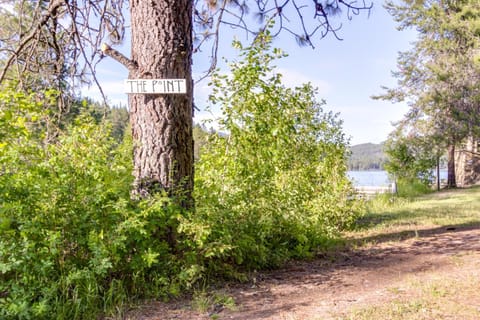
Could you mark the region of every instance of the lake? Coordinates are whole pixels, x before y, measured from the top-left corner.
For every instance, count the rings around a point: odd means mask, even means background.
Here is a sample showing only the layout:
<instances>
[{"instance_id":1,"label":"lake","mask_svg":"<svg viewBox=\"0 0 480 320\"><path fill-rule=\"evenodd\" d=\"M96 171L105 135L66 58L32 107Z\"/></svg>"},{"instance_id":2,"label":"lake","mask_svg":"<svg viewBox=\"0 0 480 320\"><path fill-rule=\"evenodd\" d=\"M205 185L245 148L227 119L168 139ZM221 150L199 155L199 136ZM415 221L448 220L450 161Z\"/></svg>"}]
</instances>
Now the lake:
<instances>
[{"instance_id":1,"label":"lake","mask_svg":"<svg viewBox=\"0 0 480 320\"><path fill-rule=\"evenodd\" d=\"M348 171L347 173L348 177L352 180L355 186L388 186L391 182L386 171Z\"/></svg>"},{"instance_id":2,"label":"lake","mask_svg":"<svg viewBox=\"0 0 480 320\"><path fill-rule=\"evenodd\" d=\"M348 171L347 173L348 177L352 180L355 186L388 186L392 181L390 180L386 171ZM442 180L447 179L447 170L440 170L440 177Z\"/></svg>"}]
</instances>

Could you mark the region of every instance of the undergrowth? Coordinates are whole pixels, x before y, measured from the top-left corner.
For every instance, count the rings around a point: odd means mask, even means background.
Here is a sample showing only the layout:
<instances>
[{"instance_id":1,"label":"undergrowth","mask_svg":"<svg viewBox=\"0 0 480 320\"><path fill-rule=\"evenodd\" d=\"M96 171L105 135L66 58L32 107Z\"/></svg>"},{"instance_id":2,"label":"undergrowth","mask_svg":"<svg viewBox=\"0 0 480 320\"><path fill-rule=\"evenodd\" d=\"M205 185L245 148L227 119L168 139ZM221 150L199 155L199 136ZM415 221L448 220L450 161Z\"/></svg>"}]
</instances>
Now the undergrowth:
<instances>
[{"instance_id":1,"label":"undergrowth","mask_svg":"<svg viewBox=\"0 0 480 320\"><path fill-rule=\"evenodd\" d=\"M54 137L49 136L47 130L50 115L38 93L27 95L9 90L0 93L0 319L94 319L100 316L121 316L122 310L132 302L147 298L166 299L196 288L195 284L215 277L244 278L248 271L277 266L289 259L309 257L330 244L339 232L354 223L358 209L351 196L352 188L346 176L346 142L341 131L341 122L332 114L322 112L321 103L314 100L315 93L310 84L294 89L282 87L280 75L273 75L269 62L283 54L277 50L270 50L268 37L259 39L254 47L241 49L245 60L233 67L231 79L216 77L217 98L211 98L225 108L224 127L229 133L228 137L218 135L211 137L197 167L195 211L185 211L163 194L139 201L130 200L132 180L131 139L127 134L122 144L113 138L108 123L98 123L87 115L79 116ZM199 309L205 303L233 304L227 298L198 295Z\"/></svg>"}]
</instances>

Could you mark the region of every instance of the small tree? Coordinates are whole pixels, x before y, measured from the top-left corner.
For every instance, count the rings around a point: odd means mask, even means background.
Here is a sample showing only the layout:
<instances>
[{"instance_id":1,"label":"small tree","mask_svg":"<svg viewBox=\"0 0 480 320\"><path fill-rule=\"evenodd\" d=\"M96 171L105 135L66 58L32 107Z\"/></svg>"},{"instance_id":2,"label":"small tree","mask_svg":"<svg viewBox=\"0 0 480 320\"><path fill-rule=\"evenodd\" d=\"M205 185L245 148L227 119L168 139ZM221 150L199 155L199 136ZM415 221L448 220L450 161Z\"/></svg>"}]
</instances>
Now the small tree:
<instances>
[{"instance_id":1,"label":"small tree","mask_svg":"<svg viewBox=\"0 0 480 320\"><path fill-rule=\"evenodd\" d=\"M433 182L433 169L435 166L438 158L437 153L433 152L429 138L411 135L407 137L398 131L394 131L390 136L385 145L385 151L388 157L387 163L385 164L385 168L389 173L397 178L400 183L409 183L420 182L427 187Z\"/></svg>"},{"instance_id":2,"label":"small tree","mask_svg":"<svg viewBox=\"0 0 480 320\"><path fill-rule=\"evenodd\" d=\"M315 99L316 92L309 83L292 89L281 85L282 78L271 65L275 59L284 55L279 49L270 49L270 37L263 35L257 38L253 46L244 48L237 41L234 46L241 50L242 60L231 64L229 75L215 74L212 81L214 91L209 100L223 109L223 115L220 121L220 131L226 132L212 137L203 152L196 168L196 198L197 204L196 221L213 229L209 231L208 242L216 246L210 250L203 248L203 252L220 254L221 244L230 249L229 254L221 253L234 259L238 263L254 267L274 264L291 255L306 255L337 231L351 223L354 216L353 204L349 199L352 190L350 182L346 176L346 141L341 129L341 122L335 115L322 111L323 102ZM222 221L214 224L209 221Z\"/></svg>"}]
</instances>

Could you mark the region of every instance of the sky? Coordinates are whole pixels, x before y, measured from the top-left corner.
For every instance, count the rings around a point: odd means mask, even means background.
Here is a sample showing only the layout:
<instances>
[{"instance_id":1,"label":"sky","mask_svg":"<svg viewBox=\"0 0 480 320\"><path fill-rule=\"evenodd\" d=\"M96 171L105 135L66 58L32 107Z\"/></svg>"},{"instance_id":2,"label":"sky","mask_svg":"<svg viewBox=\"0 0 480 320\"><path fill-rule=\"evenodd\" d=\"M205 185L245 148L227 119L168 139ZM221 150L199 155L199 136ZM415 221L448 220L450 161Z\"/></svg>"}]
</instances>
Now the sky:
<instances>
[{"instance_id":1,"label":"sky","mask_svg":"<svg viewBox=\"0 0 480 320\"><path fill-rule=\"evenodd\" d=\"M364 13L349 20L340 17L333 20L334 25L342 24L339 34L341 41L330 35L323 39L315 41L315 48L298 46L294 38L290 34L284 33L272 43L274 47L282 48L289 56L276 62L277 72L283 75L284 85L293 87L310 81L318 90L318 99L326 99L324 110L339 113L339 118L343 120L343 130L352 145L364 143L379 143L385 141L388 135L393 129L392 123L401 119L408 109L405 104L393 104L388 101L372 100L371 96L383 93L382 86L395 87L396 79L392 77L391 72L396 70L398 52L408 50L416 37L414 30L400 31L396 30L396 24L379 2L375 2L370 14ZM97 76L108 99L114 104L127 105L127 96L124 92L123 82L128 76L127 71L122 66L106 57L97 67ZM194 121L200 123L207 118L218 117L217 111L207 112L207 98L211 89L207 79L196 84L194 90L195 106L200 109L196 111ZM248 43L243 34L234 30L222 29L219 56L235 61L236 53L231 47L232 35L242 42ZM208 69L208 56L195 54L193 58L193 69L194 79L200 78L203 72ZM98 90L92 87L83 93L93 97L98 97ZM117 49L128 56L130 51L127 45ZM220 67L226 71L224 64L220 63Z\"/></svg>"}]
</instances>

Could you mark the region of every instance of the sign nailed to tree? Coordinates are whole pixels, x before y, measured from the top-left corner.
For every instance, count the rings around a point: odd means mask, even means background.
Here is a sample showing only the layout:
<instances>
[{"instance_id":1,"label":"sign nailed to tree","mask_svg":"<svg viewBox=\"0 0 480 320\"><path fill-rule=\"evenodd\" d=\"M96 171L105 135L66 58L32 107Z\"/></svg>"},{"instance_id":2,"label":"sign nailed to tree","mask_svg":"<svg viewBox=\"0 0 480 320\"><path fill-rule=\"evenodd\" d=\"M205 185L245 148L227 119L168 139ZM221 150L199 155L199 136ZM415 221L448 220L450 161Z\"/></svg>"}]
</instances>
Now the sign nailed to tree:
<instances>
[{"instance_id":1,"label":"sign nailed to tree","mask_svg":"<svg viewBox=\"0 0 480 320\"><path fill-rule=\"evenodd\" d=\"M186 79L126 79L125 82L125 92L128 94L186 94Z\"/></svg>"}]
</instances>

